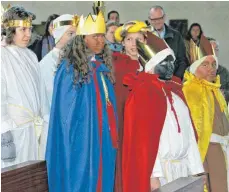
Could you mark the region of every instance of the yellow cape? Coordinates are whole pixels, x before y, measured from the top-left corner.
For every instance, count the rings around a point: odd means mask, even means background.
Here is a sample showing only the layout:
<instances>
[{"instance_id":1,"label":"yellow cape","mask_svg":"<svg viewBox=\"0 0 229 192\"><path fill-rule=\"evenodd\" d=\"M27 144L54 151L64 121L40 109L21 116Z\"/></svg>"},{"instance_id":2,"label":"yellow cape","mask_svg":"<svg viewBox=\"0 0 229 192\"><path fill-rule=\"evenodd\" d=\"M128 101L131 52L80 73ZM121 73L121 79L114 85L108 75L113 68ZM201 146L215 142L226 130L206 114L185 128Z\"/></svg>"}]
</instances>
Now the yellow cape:
<instances>
[{"instance_id":1,"label":"yellow cape","mask_svg":"<svg viewBox=\"0 0 229 192\"><path fill-rule=\"evenodd\" d=\"M202 79L199 79L189 72L185 72L184 78L187 79L183 87L183 91L190 109L191 113L198 136L198 145L201 156L202 162L204 162L205 158L208 148L213 128L214 114L215 110L214 101L214 94L220 106L221 111L225 113L228 119L229 119L228 115L227 106L225 99L220 90L220 78L221 77L217 76L215 84Z\"/></svg>"}]
</instances>

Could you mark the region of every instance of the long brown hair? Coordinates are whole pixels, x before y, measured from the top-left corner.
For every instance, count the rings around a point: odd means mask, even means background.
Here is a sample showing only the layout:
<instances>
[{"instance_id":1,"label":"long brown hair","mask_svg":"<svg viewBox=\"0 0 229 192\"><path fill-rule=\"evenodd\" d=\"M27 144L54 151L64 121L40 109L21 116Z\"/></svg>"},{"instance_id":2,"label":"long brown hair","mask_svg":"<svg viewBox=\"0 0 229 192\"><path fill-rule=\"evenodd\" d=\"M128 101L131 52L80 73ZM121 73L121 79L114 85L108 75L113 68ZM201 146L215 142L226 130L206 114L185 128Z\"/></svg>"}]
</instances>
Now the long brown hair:
<instances>
[{"instance_id":1,"label":"long brown hair","mask_svg":"<svg viewBox=\"0 0 229 192\"><path fill-rule=\"evenodd\" d=\"M90 57L94 55L86 46L84 39L84 37L78 35L73 38L62 50L62 52L60 56L60 63L65 59L66 59L68 63L68 67L71 63L72 64L74 69L74 83L80 83L80 84L88 82L89 79L90 81L90 73L92 70L88 64ZM104 49L102 55L103 60L106 66L106 67L111 71L106 74L109 80L113 83L115 82L114 77L112 62L112 53L109 48L107 44L105 44Z\"/></svg>"}]
</instances>

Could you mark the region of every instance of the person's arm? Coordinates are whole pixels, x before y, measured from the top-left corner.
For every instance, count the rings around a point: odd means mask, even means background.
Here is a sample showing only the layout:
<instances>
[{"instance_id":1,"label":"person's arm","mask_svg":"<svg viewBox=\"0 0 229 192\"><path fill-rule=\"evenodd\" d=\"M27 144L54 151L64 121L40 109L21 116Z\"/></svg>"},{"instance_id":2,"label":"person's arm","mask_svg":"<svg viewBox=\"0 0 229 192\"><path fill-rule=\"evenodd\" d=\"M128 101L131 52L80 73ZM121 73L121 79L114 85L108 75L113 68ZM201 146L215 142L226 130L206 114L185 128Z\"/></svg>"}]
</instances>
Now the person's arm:
<instances>
[{"instance_id":1,"label":"person's arm","mask_svg":"<svg viewBox=\"0 0 229 192\"><path fill-rule=\"evenodd\" d=\"M152 191L159 188L161 186L159 178L162 177L164 177L163 171L160 160L159 155L158 153L156 159L154 166L151 176L150 180L151 188Z\"/></svg>"},{"instance_id":2,"label":"person's arm","mask_svg":"<svg viewBox=\"0 0 229 192\"><path fill-rule=\"evenodd\" d=\"M187 66L190 66L191 63L189 62L191 62L190 57L190 44L188 40L184 40L185 47L186 51L186 62Z\"/></svg>"},{"instance_id":3,"label":"person's arm","mask_svg":"<svg viewBox=\"0 0 229 192\"><path fill-rule=\"evenodd\" d=\"M221 69L219 75L220 75L221 89L227 103L228 105L229 101L229 73L228 69L224 67L219 65L219 69L221 66Z\"/></svg>"},{"instance_id":4,"label":"person's arm","mask_svg":"<svg viewBox=\"0 0 229 192\"><path fill-rule=\"evenodd\" d=\"M1 80L1 160L4 161L14 161L16 157L16 147L14 143L14 139L12 134L10 130L13 128L13 121L9 116L7 110L7 90L6 83L2 75Z\"/></svg>"},{"instance_id":5,"label":"person's arm","mask_svg":"<svg viewBox=\"0 0 229 192\"><path fill-rule=\"evenodd\" d=\"M40 103L40 116L42 120L42 129L39 136L39 157L41 160L45 159L45 155L47 139L49 122L50 109L50 105L48 97L47 90L44 82L49 80L43 78L43 76L44 74L41 74L45 72L44 70L42 71L41 68L42 66L43 68L46 67L41 65L42 61L39 64L37 59L34 55L34 63L36 63L37 70L38 74L39 85ZM47 72L51 72L49 71L50 65L50 63L47 63L48 60L44 58L49 56L47 55L43 58L44 62L44 66L46 63L47 71ZM52 59L51 61L50 59L51 64L53 63ZM52 74L50 73L49 75L51 76Z\"/></svg>"},{"instance_id":6,"label":"person's arm","mask_svg":"<svg viewBox=\"0 0 229 192\"><path fill-rule=\"evenodd\" d=\"M151 176L151 178L160 177L164 177L163 171L160 160L159 155L158 153L157 155L154 166Z\"/></svg>"},{"instance_id":7,"label":"person's arm","mask_svg":"<svg viewBox=\"0 0 229 192\"><path fill-rule=\"evenodd\" d=\"M177 35L177 39L175 37L175 40L177 40L177 53L176 57L175 66L176 66L175 70L174 75L180 78L181 79L183 79L183 76L185 71L188 66L186 55L186 49L183 38L182 37L180 33L177 33L179 34L175 34Z\"/></svg>"}]
</instances>

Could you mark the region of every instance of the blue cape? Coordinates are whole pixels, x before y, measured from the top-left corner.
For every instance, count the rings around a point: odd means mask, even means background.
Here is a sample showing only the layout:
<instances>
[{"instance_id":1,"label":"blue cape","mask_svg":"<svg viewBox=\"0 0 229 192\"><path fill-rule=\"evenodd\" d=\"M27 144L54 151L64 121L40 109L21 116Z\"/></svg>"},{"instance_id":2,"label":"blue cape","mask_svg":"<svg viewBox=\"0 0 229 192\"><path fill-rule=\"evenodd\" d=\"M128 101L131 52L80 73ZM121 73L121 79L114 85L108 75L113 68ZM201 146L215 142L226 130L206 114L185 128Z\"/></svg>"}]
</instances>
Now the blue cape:
<instances>
[{"instance_id":1,"label":"blue cape","mask_svg":"<svg viewBox=\"0 0 229 192\"><path fill-rule=\"evenodd\" d=\"M95 83L93 77L91 77L89 83L85 83L80 86L73 83L74 74L72 65L67 66L67 61L63 61L60 66L55 77L51 111L50 122L47 144L46 157L48 173L49 191L52 192L95 192L97 187L99 170L100 151L98 113L96 103L97 101L95 89ZM98 85L100 92L102 104L102 188L102 192L113 192L116 154L116 149L113 148L110 133L106 108L106 101L101 77L101 73L109 72L108 68L102 63L96 70L96 74L98 81ZM109 98L115 109L116 120L117 119L115 95L112 83L108 79L105 75L104 75L109 94ZM92 62L88 64L95 68L96 64Z\"/></svg>"}]
</instances>

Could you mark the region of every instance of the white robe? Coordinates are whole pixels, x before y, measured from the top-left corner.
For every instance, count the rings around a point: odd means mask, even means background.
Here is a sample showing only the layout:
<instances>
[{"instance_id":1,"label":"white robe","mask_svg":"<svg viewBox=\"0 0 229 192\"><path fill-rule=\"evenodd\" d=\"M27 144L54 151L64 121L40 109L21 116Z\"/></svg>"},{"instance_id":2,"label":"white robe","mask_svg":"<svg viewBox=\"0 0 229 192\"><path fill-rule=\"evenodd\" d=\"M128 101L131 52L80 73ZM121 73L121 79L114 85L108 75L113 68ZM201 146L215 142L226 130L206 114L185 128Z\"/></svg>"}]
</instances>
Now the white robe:
<instances>
[{"instance_id":1,"label":"white robe","mask_svg":"<svg viewBox=\"0 0 229 192\"><path fill-rule=\"evenodd\" d=\"M12 162L7 162L1 161L2 168L24 162L31 160L43 160L45 154L47 134L48 130L49 112L49 107L47 97L45 93L44 86L41 82L40 71L36 55L33 52L26 48L20 48L14 45L9 45L1 48L1 134L10 130L12 133L14 138L14 142L16 146L16 159Z\"/></svg>"},{"instance_id":2,"label":"white robe","mask_svg":"<svg viewBox=\"0 0 229 192\"><path fill-rule=\"evenodd\" d=\"M151 177L159 177L162 186L168 183L181 177L186 177L200 173L203 173L204 171L195 137L195 136L188 109L180 97L172 93L174 103L173 104L177 114L179 123L181 130L180 134L178 131L177 121L176 120L169 101L167 97L167 112L165 121L163 129L161 134L158 153L152 173Z\"/></svg>"},{"instance_id":3,"label":"white robe","mask_svg":"<svg viewBox=\"0 0 229 192\"><path fill-rule=\"evenodd\" d=\"M54 83L54 79L57 68L60 53L60 49L54 48L39 62L39 64L41 71L42 80L44 81L45 86L48 97L50 107L51 107L52 99L53 89Z\"/></svg>"}]
</instances>

